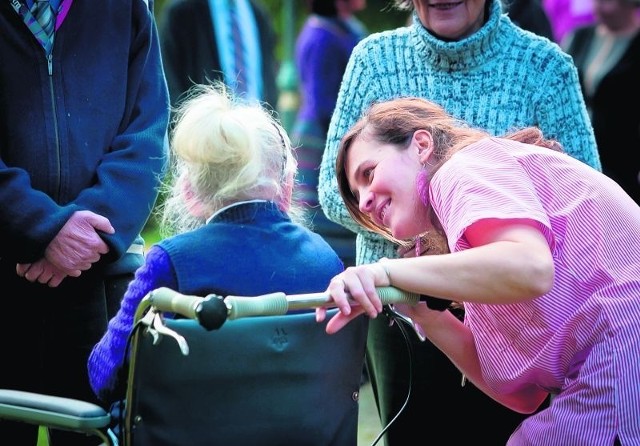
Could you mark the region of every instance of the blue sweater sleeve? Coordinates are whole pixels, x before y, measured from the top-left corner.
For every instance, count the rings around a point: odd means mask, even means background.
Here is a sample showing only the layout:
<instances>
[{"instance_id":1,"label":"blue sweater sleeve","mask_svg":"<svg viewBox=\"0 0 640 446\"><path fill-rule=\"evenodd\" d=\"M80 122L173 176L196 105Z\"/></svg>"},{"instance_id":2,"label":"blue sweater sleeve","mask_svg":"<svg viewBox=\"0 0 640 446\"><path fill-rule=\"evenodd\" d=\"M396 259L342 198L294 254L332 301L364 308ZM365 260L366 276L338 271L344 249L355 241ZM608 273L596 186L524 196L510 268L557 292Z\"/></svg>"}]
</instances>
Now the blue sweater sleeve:
<instances>
[{"instance_id":1,"label":"blue sweater sleeve","mask_svg":"<svg viewBox=\"0 0 640 446\"><path fill-rule=\"evenodd\" d=\"M93 349L88 360L88 370L91 386L94 392L102 401L109 402L112 391L121 383L117 383L118 373L124 364L128 338L133 326L136 309L143 298L151 291L160 287L168 287L176 290L177 282L170 261L169 257L164 250L156 246L152 246L146 256L144 265L136 271L134 280L130 283L121 303L119 311L109 323L107 331Z\"/></svg>"}]
</instances>

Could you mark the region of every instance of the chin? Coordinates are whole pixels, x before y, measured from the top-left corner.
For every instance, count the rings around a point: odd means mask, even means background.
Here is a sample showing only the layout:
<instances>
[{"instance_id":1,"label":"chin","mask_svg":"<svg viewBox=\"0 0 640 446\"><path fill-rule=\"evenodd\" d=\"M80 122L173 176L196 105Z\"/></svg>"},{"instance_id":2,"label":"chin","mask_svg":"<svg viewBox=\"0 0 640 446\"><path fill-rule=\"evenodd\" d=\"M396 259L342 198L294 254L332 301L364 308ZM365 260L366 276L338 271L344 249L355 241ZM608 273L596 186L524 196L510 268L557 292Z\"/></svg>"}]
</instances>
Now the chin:
<instances>
[{"instance_id":1,"label":"chin","mask_svg":"<svg viewBox=\"0 0 640 446\"><path fill-rule=\"evenodd\" d=\"M421 235L426 229L423 228L404 227L406 228L396 228L395 230L389 229L394 238L398 240L412 240Z\"/></svg>"},{"instance_id":2,"label":"chin","mask_svg":"<svg viewBox=\"0 0 640 446\"><path fill-rule=\"evenodd\" d=\"M408 240L413 238L417 235L412 231L398 230L393 230L389 229L393 237L398 240Z\"/></svg>"}]
</instances>

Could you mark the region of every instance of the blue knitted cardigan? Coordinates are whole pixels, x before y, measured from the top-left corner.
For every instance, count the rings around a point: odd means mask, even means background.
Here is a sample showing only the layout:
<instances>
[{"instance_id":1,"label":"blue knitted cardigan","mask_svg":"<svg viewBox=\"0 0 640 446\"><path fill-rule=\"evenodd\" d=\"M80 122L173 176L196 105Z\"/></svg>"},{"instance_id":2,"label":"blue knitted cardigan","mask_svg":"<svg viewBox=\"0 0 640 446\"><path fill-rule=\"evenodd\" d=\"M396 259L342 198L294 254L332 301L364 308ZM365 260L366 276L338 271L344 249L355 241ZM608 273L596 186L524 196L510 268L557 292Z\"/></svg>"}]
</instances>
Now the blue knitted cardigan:
<instances>
[{"instance_id":1,"label":"blue knitted cardigan","mask_svg":"<svg viewBox=\"0 0 640 446\"><path fill-rule=\"evenodd\" d=\"M330 126L320 171L318 191L321 205L329 219L360 232L357 238L357 264L375 262L382 257L396 257L396 246L376 234L364 231L350 217L339 194L335 177L335 161L340 139L371 103L403 96L423 97L438 103L454 116L486 130L497 136L517 128L535 125L548 137L560 141L567 153L599 170L601 166L593 132L582 95L576 69L570 57L555 43L517 27L502 11L500 1L492 1L488 20L479 31L461 41L447 42L437 39L422 26L415 11L412 25L369 35L355 47L347 66Z\"/></svg>"}]
</instances>

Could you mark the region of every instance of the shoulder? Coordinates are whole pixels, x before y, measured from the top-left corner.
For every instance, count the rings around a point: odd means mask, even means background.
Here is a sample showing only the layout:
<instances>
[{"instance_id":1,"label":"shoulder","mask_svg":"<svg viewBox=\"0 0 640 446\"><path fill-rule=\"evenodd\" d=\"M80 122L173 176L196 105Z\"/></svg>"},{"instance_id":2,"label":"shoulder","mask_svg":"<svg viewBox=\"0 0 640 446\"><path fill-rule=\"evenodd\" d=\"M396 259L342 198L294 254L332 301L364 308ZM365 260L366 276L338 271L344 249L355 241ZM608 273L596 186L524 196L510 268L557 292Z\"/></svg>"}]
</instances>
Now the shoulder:
<instances>
[{"instance_id":1,"label":"shoulder","mask_svg":"<svg viewBox=\"0 0 640 446\"><path fill-rule=\"evenodd\" d=\"M310 16L305 22L299 34L298 35L297 42L314 43L318 42L318 43L330 41L341 41L345 35L345 30L339 25L337 21L314 16Z\"/></svg>"},{"instance_id":2,"label":"shoulder","mask_svg":"<svg viewBox=\"0 0 640 446\"><path fill-rule=\"evenodd\" d=\"M380 66L391 66L396 64L398 60L398 55L407 52L415 53L415 42L412 41L410 30L406 27L384 31L371 34L363 38L356 44L351 53L352 64L362 64L363 68L376 70ZM404 47L408 51L403 51Z\"/></svg>"},{"instance_id":3,"label":"shoulder","mask_svg":"<svg viewBox=\"0 0 640 446\"><path fill-rule=\"evenodd\" d=\"M556 43L547 38L522 29L505 17L503 20L509 23L504 23L505 26L501 26L501 32L498 38L500 47L505 55L510 59L531 65L541 70L558 69L569 69L574 66L571 57Z\"/></svg>"},{"instance_id":4,"label":"shoulder","mask_svg":"<svg viewBox=\"0 0 640 446\"><path fill-rule=\"evenodd\" d=\"M188 246L197 246L201 244L203 240L208 240L211 235L209 234L204 235L205 232L210 232L213 225L205 224L198 228L165 238L157 242L154 246L163 250L170 256L181 250L188 250Z\"/></svg>"},{"instance_id":5,"label":"shoulder","mask_svg":"<svg viewBox=\"0 0 640 446\"><path fill-rule=\"evenodd\" d=\"M407 45L411 45L411 31L410 27L401 27L396 29L382 31L370 34L361 40L356 47L361 52L372 51L384 51L384 49L392 47L398 44Z\"/></svg>"}]
</instances>

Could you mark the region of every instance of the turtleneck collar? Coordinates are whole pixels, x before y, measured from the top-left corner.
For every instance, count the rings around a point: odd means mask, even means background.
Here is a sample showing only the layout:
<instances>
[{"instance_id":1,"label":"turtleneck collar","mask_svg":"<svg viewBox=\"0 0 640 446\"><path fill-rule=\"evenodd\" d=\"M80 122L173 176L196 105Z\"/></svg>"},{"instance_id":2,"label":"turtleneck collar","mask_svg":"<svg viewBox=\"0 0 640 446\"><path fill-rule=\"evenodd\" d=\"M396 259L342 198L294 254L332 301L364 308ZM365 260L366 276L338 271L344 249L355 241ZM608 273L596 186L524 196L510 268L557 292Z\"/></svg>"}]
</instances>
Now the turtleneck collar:
<instances>
[{"instance_id":1,"label":"turtleneck collar","mask_svg":"<svg viewBox=\"0 0 640 446\"><path fill-rule=\"evenodd\" d=\"M450 71L464 70L475 67L484 63L497 51L496 43L500 26L504 27L502 9L500 0L486 0L491 2L488 19L478 31L469 36L458 41L444 41L434 36L422 25L416 12L413 12L412 39L419 54L423 54L430 59L435 67Z\"/></svg>"}]
</instances>

